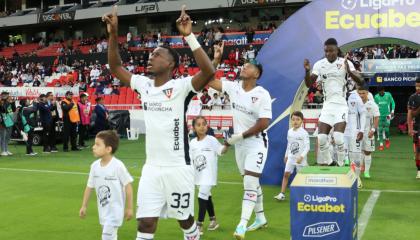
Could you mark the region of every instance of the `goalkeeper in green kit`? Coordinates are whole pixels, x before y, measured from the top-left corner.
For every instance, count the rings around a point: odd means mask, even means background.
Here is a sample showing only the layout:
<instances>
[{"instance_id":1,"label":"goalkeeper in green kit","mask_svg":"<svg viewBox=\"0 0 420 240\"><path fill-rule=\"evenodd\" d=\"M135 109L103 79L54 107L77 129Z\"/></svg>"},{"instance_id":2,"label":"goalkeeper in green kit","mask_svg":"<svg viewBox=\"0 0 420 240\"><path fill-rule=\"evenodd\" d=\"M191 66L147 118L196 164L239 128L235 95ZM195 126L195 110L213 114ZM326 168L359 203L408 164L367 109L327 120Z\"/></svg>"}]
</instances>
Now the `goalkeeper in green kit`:
<instances>
[{"instance_id":1,"label":"goalkeeper in green kit","mask_svg":"<svg viewBox=\"0 0 420 240\"><path fill-rule=\"evenodd\" d=\"M381 87L378 88L378 93L375 95L374 100L377 105L378 105L380 113L379 126L377 134L378 134L380 144L379 149L380 151L384 150L383 142L384 139L383 132L385 132L385 144L386 148L390 148L390 139L389 141L390 133L389 129L391 120L394 117L395 103L391 93L387 92L385 92L385 88L381 86Z\"/></svg>"}]
</instances>

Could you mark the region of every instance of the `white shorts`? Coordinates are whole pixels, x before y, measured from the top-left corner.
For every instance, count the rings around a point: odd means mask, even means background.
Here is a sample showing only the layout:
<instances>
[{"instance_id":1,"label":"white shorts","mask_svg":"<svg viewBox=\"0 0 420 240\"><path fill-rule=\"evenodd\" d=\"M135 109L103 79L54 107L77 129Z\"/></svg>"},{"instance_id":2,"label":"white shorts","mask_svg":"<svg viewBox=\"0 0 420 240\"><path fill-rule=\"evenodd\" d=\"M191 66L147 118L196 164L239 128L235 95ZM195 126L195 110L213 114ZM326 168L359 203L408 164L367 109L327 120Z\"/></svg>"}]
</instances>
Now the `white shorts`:
<instances>
[{"instance_id":1,"label":"white shorts","mask_svg":"<svg viewBox=\"0 0 420 240\"><path fill-rule=\"evenodd\" d=\"M285 166L285 172L288 172L292 174L295 170L295 168L298 173L303 167L304 167L308 165L306 160L304 160L300 163L302 164L297 164L295 160L290 160L288 159Z\"/></svg>"},{"instance_id":2,"label":"white shorts","mask_svg":"<svg viewBox=\"0 0 420 240\"><path fill-rule=\"evenodd\" d=\"M374 136L371 138L368 137L368 133L365 133L363 138L362 145L362 150L365 151L370 152L374 152L375 150L375 138Z\"/></svg>"},{"instance_id":3,"label":"white shorts","mask_svg":"<svg viewBox=\"0 0 420 240\"><path fill-rule=\"evenodd\" d=\"M189 165L176 167L162 167L145 164L142 170L142 173L139 184L137 198L137 209L136 218L158 217L165 218L174 218L178 220L184 220L188 219L190 215L194 217L194 171L193 167Z\"/></svg>"},{"instance_id":4,"label":"white shorts","mask_svg":"<svg viewBox=\"0 0 420 240\"><path fill-rule=\"evenodd\" d=\"M106 226L102 226L102 240L117 240L118 227L111 226L105 225Z\"/></svg>"},{"instance_id":5,"label":"white shorts","mask_svg":"<svg viewBox=\"0 0 420 240\"><path fill-rule=\"evenodd\" d=\"M252 172L261 174L264 168L267 156L267 148L260 146L251 147L243 145L237 144L235 146L235 155L238 168L241 175L245 175L245 170Z\"/></svg>"},{"instance_id":6,"label":"white shorts","mask_svg":"<svg viewBox=\"0 0 420 240\"><path fill-rule=\"evenodd\" d=\"M319 122L322 122L329 125L329 126L333 127L335 124L343 122L347 122L348 112L348 107L349 106L340 104L334 103L325 103L321 111L321 114L319 118Z\"/></svg>"},{"instance_id":7,"label":"white shorts","mask_svg":"<svg viewBox=\"0 0 420 240\"><path fill-rule=\"evenodd\" d=\"M362 141L357 141L356 139L358 138L355 136L345 136L344 139L344 145L346 153L351 152L360 153L361 151L361 149Z\"/></svg>"},{"instance_id":8,"label":"white shorts","mask_svg":"<svg viewBox=\"0 0 420 240\"><path fill-rule=\"evenodd\" d=\"M209 185L201 185L197 188L199 189L198 194L198 198L200 198L204 200L208 200L211 195L211 190L213 186Z\"/></svg>"}]
</instances>

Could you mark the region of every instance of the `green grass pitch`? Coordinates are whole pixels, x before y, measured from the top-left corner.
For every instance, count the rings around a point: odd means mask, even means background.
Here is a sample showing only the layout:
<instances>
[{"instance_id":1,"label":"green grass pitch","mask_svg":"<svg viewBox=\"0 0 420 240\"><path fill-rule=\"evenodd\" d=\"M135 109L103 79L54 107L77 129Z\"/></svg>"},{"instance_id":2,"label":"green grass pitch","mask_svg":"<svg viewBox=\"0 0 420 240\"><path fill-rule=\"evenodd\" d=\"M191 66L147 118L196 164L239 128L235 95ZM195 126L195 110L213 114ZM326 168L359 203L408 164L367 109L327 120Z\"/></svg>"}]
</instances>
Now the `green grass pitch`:
<instances>
[{"instance_id":1,"label":"green grass pitch","mask_svg":"<svg viewBox=\"0 0 420 240\"><path fill-rule=\"evenodd\" d=\"M0 240L71 240L77 239L88 240L100 240L101 232L96 205L96 195L92 195L86 220L79 219L78 214L90 164L95 160L89 148L77 153L38 154L34 157L24 156L24 146L20 144L12 144L10 150L15 154L10 157L0 157ZM415 166L411 141L409 136L392 136L391 149L374 153L371 171L372 179L363 181L365 190L359 192L359 215L372 189L382 190L367 227L363 239L382 240L393 239L416 240L420 239L420 181L415 179ZM215 240L233 239L232 234L239 220L241 209L242 190L241 179L237 171L233 150L219 159L219 184L213 191L216 214L221 227L213 232L206 231L202 239ZM290 239L289 201L278 203L272 197L280 191L278 186L263 186L265 210L269 224L268 228L255 232L247 233L247 239L272 240ZM137 191L138 177L145 158L144 147L144 137L137 141L123 140L116 156L124 161L131 174L136 177L133 185L135 196ZM160 220L155 239L182 239L182 233L176 220ZM126 221L119 231L119 239L134 240L136 235L136 220ZM41 148L36 146L35 151L41 152ZM313 162L313 152L309 158Z\"/></svg>"}]
</instances>

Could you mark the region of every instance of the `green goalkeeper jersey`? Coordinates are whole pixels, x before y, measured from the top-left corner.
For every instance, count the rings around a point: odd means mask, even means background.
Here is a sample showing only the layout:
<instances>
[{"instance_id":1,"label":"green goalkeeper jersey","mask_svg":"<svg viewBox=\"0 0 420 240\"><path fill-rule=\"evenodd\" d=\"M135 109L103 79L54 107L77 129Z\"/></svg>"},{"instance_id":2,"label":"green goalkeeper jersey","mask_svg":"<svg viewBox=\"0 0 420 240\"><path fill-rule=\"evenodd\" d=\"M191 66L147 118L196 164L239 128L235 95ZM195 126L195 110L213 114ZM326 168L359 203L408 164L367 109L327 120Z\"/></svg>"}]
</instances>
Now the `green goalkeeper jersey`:
<instances>
[{"instance_id":1,"label":"green goalkeeper jersey","mask_svg":"<svg viewBox=\"0 0 420 240\"><path fill-rule=\"evenodd\" d=\"M382 97L379 93L375 95L374 99L379 108L380 114L381 117L385 117L391 114L391 112L394 112L395 107L395 103L393 98L391 94L389 92L385 92L383 96Z\"/></svg>"}]
</instances>

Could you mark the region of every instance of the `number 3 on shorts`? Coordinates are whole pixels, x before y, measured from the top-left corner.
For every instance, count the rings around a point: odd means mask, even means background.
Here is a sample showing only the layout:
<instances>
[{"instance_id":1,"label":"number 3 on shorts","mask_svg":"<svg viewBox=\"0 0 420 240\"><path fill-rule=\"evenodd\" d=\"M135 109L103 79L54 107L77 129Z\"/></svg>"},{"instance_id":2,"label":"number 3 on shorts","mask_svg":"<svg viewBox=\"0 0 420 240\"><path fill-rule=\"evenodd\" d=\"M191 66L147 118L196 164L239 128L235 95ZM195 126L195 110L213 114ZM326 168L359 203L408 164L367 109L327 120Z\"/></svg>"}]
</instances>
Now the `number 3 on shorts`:
<instances>
[{"instance_id":1,"label":"number 3 on shorts","mask_svg":"<svg viewBox=\"0 0 420 240\"><path fill-rule=\"evenodd\" d=\"M262 164L263 163L263 159L264 155L262 152L259 152L258 155L259 161L258 159L257 164Z\"/></svg>"},{"instance_id":2,"label":"number 3 on shorts","mask_svg":"<svg viewBox=\"0 0 420 240\"><path fill-rule=\"evenodd\" d=\"M188 208L190 203L190 193L186 193L182 194L178 193L172 193L172 196L175 198L173 199L175 204L171 204L170 207L175 208L177 208L176 209L180 207L183 208Z\"/></svg>"}]
</instances>

